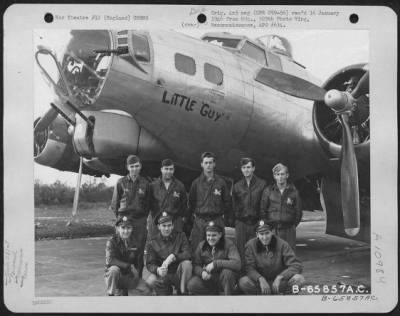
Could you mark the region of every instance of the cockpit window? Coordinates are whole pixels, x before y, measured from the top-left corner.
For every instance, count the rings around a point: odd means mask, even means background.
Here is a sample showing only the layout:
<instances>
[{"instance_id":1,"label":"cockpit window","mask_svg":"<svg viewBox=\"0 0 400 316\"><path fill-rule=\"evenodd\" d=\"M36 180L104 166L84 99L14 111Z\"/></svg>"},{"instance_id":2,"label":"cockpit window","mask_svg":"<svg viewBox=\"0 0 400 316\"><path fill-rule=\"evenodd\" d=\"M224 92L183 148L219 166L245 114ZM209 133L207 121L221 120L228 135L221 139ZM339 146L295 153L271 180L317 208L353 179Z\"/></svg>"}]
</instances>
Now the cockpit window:
<instances>
[{"instance_id":1,"label":"cockpit window","mask_svg":"<svg viewBox=\"0 0 400 316\"><path fill-rule=\"evenodd\" d=\"M240 43L241 39L237 39L225 38L213 37L207 36L203 38L203 40L216 45L224 47L233 48L237 48L238 44Z\"/></svg>"},{"instance_id":2,"label":"cockpit window","mask_svg":"<svg viewBox=\"0 0 400 316\"><path fill-rule=\"evenodd\" d=\"M265 51L257 46L248 41L245 42L247 43L245 43L240 51L243 54L249 57L254 60L263 65L265 65L267 64L265 55Z\"/></svg>"},{"instance_id":3,"label":"cockpit window","mask_svg":"<svg viewBox=\"0 0 400 316\"><path fill-rule=\"evenodd\" d=\"M150 50L148 41L146 37L144 36L133 33L132 35L132 39L133 53L136 59L140 62L150 62Z\"/></svg>"}]
</instances>

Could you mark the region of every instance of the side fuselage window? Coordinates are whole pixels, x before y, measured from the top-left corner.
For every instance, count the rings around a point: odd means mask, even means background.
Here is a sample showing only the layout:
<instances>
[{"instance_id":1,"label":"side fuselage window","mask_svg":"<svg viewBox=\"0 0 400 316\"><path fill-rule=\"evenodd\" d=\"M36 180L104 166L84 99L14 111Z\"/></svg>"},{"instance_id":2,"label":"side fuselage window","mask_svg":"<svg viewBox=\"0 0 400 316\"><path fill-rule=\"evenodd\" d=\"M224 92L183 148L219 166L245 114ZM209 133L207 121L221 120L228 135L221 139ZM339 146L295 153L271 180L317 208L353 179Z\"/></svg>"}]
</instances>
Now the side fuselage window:
<instances>
[{"instance_id":1,"label":"side fuselage window","mask_svg":"<svg viewBox=\"0 0 400 316\"><path fill-rule=\"evenodd\" d=\"M190 75L194 75L196 72L196 64L194 59L188 56L183 55L176 52L175 57L175 66L178 71Z\"/></svg>"},{"instance_id":2,"label":"side fuselage window","mask_svg":"<svg viewBox=\"0 0 400 316\"><path fill-rule=\"evenodd\" d=\"M223 74L221 69L217 67L207 63L205 63L204 66L204 75L206 80L217 85L221 85L223 82Z\"/></svg>"}]
</instances>

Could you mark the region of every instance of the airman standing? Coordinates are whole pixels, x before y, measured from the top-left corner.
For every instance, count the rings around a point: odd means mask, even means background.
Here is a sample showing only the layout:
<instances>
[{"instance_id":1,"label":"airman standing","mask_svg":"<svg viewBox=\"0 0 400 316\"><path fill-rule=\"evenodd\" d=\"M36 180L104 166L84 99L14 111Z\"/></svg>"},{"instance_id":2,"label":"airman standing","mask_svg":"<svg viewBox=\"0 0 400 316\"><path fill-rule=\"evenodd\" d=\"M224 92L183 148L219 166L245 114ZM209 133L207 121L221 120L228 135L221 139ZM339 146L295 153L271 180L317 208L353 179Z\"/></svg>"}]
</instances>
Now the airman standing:
<instances>
[{"instance_id":1,"label":"airman standing","mask_svg":"<svg viewBox=\"0 0 400 316\"><path fill-rule=\"evenodd\" d=\"M183 229L184 216L187 210L187 197L185 188L182 182L174 177L174 162L170 159L164 159L161 164L161 177L153 182L151 185L150 196L150 201L151 219L149 227L149 234L150 238L159 233L157 225L154 221L160 214L161 212L165 211L173 217L174 229L180 233Z\"/></svg>"},{"instance_id":2,"label":"airman standing","mask_svg":"<svg viewBox=\"0 0 400 316\"><path fill-rule=\"evenodd\" d=\"M133 234L139 245L138 248L138 255L140 258L140 262L138 268L139 274L141 277L144 264L143 259L145 246L147 235L147 230L146 226L149 209L150 186L149 182L140 175L142 165L139 157L135 155L129 155L126 162L129 174L119 179L115 185L111 204L110 208L114 213L117 218L124 215L130 216L133 220Z\"/></svg>"},{"instance_id":3,"label":"airman standing","mask_svg":"<svg viewBox=\"0 0 400 316\"><path fill-rule=\"evenodd\" d=\"M227 184L221 177L215 174L214 170L216 165L215 160L215 155L210 152L206 152L201 155L201 166L203 170L202 174L194 180L191 186L189 194L189 216L194 216L193 226L191 234L191 243L192 251L194 252L200 242L204 237L206 222L213 221L224 227L224 219L229 220L231 216L230 212L231 200Z\"/></svg>"},{"instance_id":4,"label":"airman standing","mask_svg":"<svg viewBox=\"0 0 400 316\"><path fill-rule=\"evenodd\" d=\"M258 177L254 174L255 168L255 163L253 159L249 158L242 158L240 161L241 171L244 177L234 185L232 192L233 209L235 216L236 244L243 264L244 261L244 246L248 240L254 237L254 233L257 221L260 219L260 205L262 193L266 186L266 182Z\"/></svg>"},{"instance_id":5,"label":"airman standing","mask_svg":"<svg viewBox=\"0 0 400 316\"><path fill-rule=\"evenodd\" d=\"M266 219L267 222L272 225L277 236L287 241L294 251L296 247L296 226L300 223L302 216L302 211L301 200L298 192L294 185L288 183L289 172L287 167L280 163L279 163L274 166L272 170L275 183L264 190L261 200L261 217Z\"/></svg>"}]
</instances>

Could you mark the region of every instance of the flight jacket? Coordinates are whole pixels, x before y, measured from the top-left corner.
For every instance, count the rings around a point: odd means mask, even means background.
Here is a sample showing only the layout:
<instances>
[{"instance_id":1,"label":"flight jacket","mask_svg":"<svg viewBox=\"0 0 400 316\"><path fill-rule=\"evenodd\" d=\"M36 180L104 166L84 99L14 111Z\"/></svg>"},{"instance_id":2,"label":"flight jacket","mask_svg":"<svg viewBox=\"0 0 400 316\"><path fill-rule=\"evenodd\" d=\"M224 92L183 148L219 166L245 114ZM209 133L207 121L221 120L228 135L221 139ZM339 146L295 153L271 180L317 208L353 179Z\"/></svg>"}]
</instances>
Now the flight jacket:
<instances>
[{"instance_id":1,"label":"flight jacket","mask_svg":"<svg viewBox=\"0 0 400 316\"><path fill-rule=\"evenodd\" d=\"M133 182L129 174L123 177L118 180L114 188L114 190L111 204L111 208L116 216L117 218L119 214L128 214L134 218L139 218L146 217L149 212L150 184L146 179L140 176Z\"/></svg>"},{"instance_id":2,"label":"flight jacket","mask_svg":"<svg viewBox=\"0 0 400 316\"><path fill-rule=\"evenodd\" d=\"M165 211L174 217L175 220L178 217L186 215L187 209L187 196L185 188L182 182L175 178L172 179L172 181L167 190L161 178L160 178L151 183L150 190L150 208L153 219L160 213Z\"/></svg>"},{"instance_id":3,"label":"flight jacket","mask_svg":"<svg viewBox=\"0 0 400 316\"><path fill-rule=\"evenodd\" d=\"M294 185L288 184L282 194L276 184L266 187L262 195L260 209L260 213L261 217L274 226L287 226L298 225L302 217L302 211L301 200L298 192Z\"/></svg>"},{"instance_id":4,"label":"flight jacket","mask_svg":"<svg viewBox=\"0 0 400 316\"><path fill-rule=\"evenodd\" d=\"M213 179L209 182L204 174L204 173L197 178L192 183L189 194L189 212L188 216L195 215L207 220L212 219L216 217L225 215L229 216L231 204L230 192L226 183L223 178L215 174Z\"/></svg>"},{"instance_id":5,"label":"flight jacket","mask_svg":"<svg viewBox=\"0 0 400 316\"><path fill-rule=\"evenodd\" d=\"M139 265L138 259L139 260L138 252L139 246L136 240L132 234L126 241L122 240L118 234L114 234L112 237L107 240L105 252L106 256L106 268L114 265L120 268L122 274L131 274L130 265L133 264L137 269Z\"/></svg>"},{"instance_id":6,"label":"flight jacket","mask_svg":"<svg viewBox=\"0 0 400 316\"><path fill-rule=\"evenodd\" d=\"M254 174L250 182L250 186L248 186L245 178L243 178L236 183L233 188L232 195L233 208L235 217L235 219L244 221L242 220L254 219L255 223L260 217L260 208L262 193L266 186L266 181L257 177Z\"/></svg>"},{"instance_id":7,"label":"flight jacket","mask_svg":"<svg viewBox=\"0 0 400 316\"><path fill-rule=\"evenodd\" d=\"M157 268L161 266L164 261L170 254L174 254L176 260L169 265L168 269L168 273L175 273L179 265L182 261L191 259L191 250L187 239L185 233L181 232L174 231L168 237L164 237L159 233L148 243L147 248L147 255L146 266L148 271L157 275Z\"/></svg>"},{"instance_id":8,"label":"flight jacket","mask_svg":"<svg viewBox=\"0 0 400 316\"><path fill-rule=\"evenodd\" d=\"M223 236L222 236L217 245L216 243L214 257L212 254L212 248L206 240L201 241L196 250L194 255L193 262L193 273L201 277L202 272L205 266L212 262L214 263L214 268L211 273L217 273L224 269L229 269L236 272L239 272L241 268L241 261L239 253L235 244L231 241Z\"/></svg>"},{"instance_id":9,"label":"flight jacket","mask_svg":"<svg viewBox=\"0 0 400 316\"><path fill-rule=\"evenodd\" d=\"M245 246L245 271L248 277L256 283L260 277L264 277L267 281L273 281L277 275L282 275L284 280L289 280L293 275L302 273L302 264L293 251L287 242L276 236L273 235L269 246L265 247L256 237L248 241Z\"/></svg>"}]
</instances>

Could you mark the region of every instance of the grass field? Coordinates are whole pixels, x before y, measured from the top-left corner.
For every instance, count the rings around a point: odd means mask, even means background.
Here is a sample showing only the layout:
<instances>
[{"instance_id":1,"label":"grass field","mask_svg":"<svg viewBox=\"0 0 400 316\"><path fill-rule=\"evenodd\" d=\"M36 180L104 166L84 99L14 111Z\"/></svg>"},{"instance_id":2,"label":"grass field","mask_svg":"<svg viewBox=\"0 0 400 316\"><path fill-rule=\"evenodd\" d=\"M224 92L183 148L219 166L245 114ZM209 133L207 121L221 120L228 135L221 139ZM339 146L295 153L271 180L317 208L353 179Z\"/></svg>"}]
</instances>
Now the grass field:
<instances>
[{"instance_id":1,"label":"grass field","mask_svg":"<svg viewBox=\"0 0 400 316\"><path fill-rule=\"evenodd\" d=\"M115 216L109 209L107 203L80 203L78 209L77 214L71 226L66 226L70 219L72 212L72 205L59 205L35 207L35 240L56 239L66 239L88 237L110 236L114 231ZM310 212L304 210L302 221L320 221L325 219L324 213L320 211Z\"/></svg>"},{"instance_id":2,"label":"grass field","mask_svg":"<svg viewBox=\"0 0 400 316\"><path fill-rule=\"evenodd\" d=\"M84 203L79 204L78 211L71 226L66 226L70 219L72 212L72 205L59 205L35 207L35 240L50 239L62 239L88 237L106 236L112 234L114 231L114 215L108 208L107 203Z\"/></svg>"}]
</instances>

